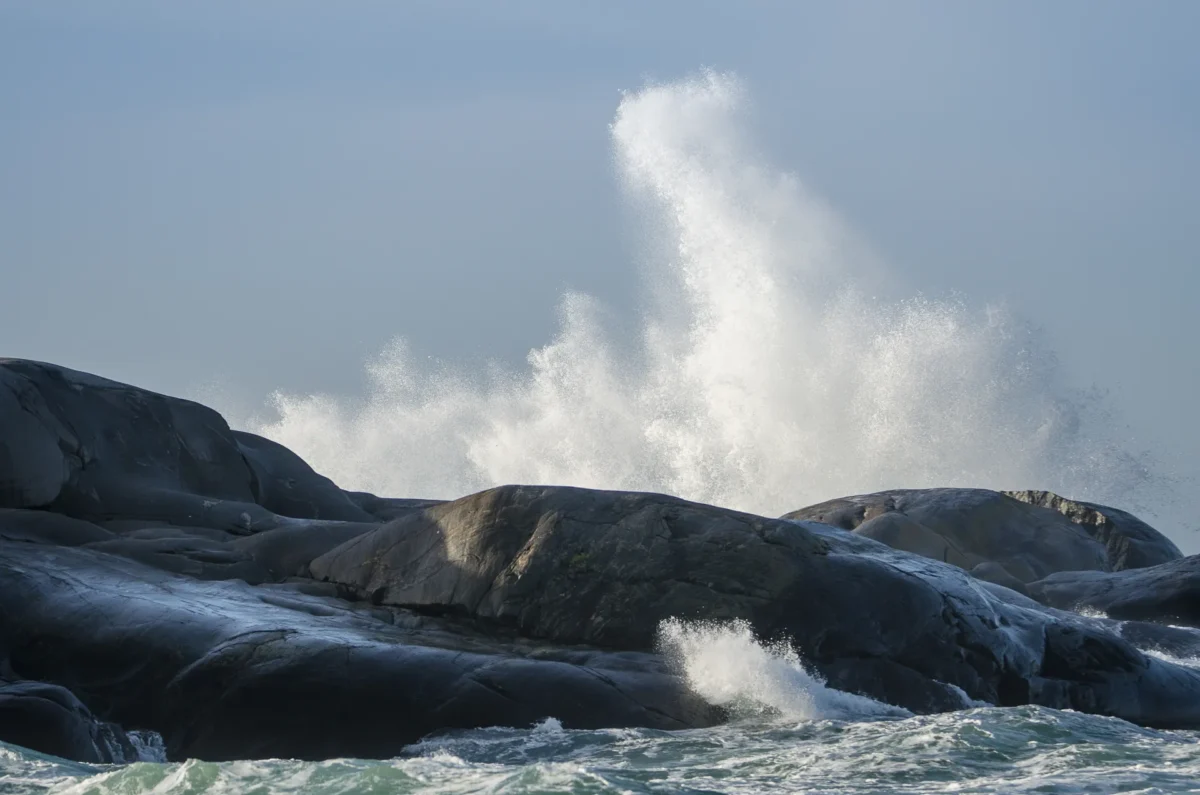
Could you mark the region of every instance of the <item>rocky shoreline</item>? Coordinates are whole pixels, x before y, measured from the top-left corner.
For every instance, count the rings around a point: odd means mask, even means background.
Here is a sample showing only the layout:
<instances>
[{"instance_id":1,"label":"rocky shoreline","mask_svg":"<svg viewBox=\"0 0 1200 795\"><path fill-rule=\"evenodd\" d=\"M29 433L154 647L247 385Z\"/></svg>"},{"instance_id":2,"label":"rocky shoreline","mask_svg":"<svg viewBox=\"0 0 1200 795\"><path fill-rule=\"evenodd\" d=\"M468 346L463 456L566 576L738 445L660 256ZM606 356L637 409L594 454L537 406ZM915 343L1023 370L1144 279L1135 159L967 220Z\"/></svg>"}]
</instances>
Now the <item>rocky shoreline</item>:
<instances>
[{"instance_id":1,"label":"rocky shoreline","mask_svg":"<svg viewBox=\"0 0 1200 795\"><path fill-rule=\"evenodd\" d=\"M568 728L643 727L674 729L714 725L728 716L693 693L657 645L661 622L745 620L765 639L787 638L829 685L920 713L959 709L979 701L1002 706L1033 704L1111 715L1149 726L1200 728L1200 672L1139 649L1195 657L1200 647L1200 565L1151 527L1123 511L1043 493L930 488L841 498L772 519L658 495L547 486L504 486L448 502L344 492L285 447L233 429L212 409L54 365L0 359L0 740L80 761L119 762L135 759L143 732L158 732L170 759L389 757L434 731L496 725L527 726L552 715Z\"/></svg>"}]
</instances>

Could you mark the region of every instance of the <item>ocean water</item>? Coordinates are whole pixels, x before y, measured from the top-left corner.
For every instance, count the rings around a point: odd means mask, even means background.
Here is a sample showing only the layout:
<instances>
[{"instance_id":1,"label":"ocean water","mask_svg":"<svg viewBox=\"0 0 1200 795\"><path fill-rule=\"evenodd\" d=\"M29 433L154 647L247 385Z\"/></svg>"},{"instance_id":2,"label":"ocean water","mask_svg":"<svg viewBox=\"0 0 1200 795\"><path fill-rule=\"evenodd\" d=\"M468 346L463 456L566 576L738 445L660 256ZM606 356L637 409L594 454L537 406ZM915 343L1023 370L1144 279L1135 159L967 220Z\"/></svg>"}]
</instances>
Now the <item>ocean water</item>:
<instances>
[{"instance_id":1,"label":"ocean water","mask_svg":"<svg viewBox=\"0 0 1200 795\"><path fill-rule=\"evenodd\" d=\"M880 719L798 721L776 717L747 718L721 727L675 733L635 729L572 732L549 720L532 728L475 730L431 738L409 749L411 755L387 761L341 760L306 762L283 760L230 762L138 763L122 767L83 766L0 744L0 794L135 795L139 793L220 793L224 795L345 795L423 792L464 793L885 793L893 792L1050 793L1200 793L1200 732L1153 731L1115 719L1030 707L977 709L932 716Z\"/></svg>"},{"instance_id":2,"label":"ocean water","mask_svg":"<svg viewBox=\"0 0 1200 795\"><path fill-rule=\"evenodd\" d=\"M550 716L535 726L458 731L427 737L393 760L186 762L139 762L118 767L76 764L0 744L0 795L71 793L78 795L136 795L144 793L247 795L343 795L424 792L461 793L819 793L964 792L1161 793L1200 792L1200 731L1153 731L1118 719L1036 707L998 708L985 705L924 717L828 687L804 667L800 654L785 644L760 644L744 623L667 622L662 627L659 646L699 695L732 711L733 721L714 728L675 732L640 729L571 730ZM1188 665L1200 665L1200 660L1173 660ZM314 726L313 731L330 731L337 727ZM159 753L148 744L148 757Z\"/></svg>"}]
</instances>

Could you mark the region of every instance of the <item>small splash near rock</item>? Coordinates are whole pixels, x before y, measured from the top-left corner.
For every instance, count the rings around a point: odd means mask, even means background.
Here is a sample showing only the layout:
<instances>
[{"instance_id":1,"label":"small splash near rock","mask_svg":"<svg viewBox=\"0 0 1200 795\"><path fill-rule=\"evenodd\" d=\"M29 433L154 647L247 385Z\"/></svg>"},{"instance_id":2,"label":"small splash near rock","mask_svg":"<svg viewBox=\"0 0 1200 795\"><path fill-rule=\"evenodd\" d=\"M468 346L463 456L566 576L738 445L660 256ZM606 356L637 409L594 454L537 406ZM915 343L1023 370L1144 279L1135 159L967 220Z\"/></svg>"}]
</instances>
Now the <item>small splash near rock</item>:
<instances>
[{"instance_id":1,"label":"small splash near rock","mask_svg":"<svg viewBox=\"0 0 1200 795\"><path fill-rule=\"evenodd\" d=\"M711 704L729 709L735 716L744 717L773 714L796 720L908 717L910 712L865 697L829 688L822 678L807 669L795 649L786 642L767 643L756 638L749 623L741 620L721 622L669 619L659 624L658 647L680 673L694 692Z\"/></svg>"},{"instance_id":2,"label":"small splash near rock","mask_svg":"<svg viewBox=\"0 0 1200 795\"><path fill-rule=\"evenodd\" d=\"M138 730L124 731L114 724L105 723L98 726L94 741L101 759L112 764L129 764L140 762L167 763L167 756L163 738L156 732L148 730Z\"/></svg>"},{"instance_id":3,"label":"small splash near rock","mask_svg":"<svg viewBox=\"0 0 1200 795\"><path fill-rule=\"evenodd\" d=\"M132 761L159 763L164 763L168 761L163 737L158 732L147 730L134 730L127 732L127 736L134 749L136 757Z\"/></svg>"},{"instance_id":4,"label":"small splash near rock","mask_svg":"<svg viewBox=\"0 0 1200 795\"><path fill-rule=\"evenodd\" d=\"M564 728L560 720L553 717L548 717L533 726L532 731L535 735L560 734L564 733Z\"/></svg>"}]
</instances>

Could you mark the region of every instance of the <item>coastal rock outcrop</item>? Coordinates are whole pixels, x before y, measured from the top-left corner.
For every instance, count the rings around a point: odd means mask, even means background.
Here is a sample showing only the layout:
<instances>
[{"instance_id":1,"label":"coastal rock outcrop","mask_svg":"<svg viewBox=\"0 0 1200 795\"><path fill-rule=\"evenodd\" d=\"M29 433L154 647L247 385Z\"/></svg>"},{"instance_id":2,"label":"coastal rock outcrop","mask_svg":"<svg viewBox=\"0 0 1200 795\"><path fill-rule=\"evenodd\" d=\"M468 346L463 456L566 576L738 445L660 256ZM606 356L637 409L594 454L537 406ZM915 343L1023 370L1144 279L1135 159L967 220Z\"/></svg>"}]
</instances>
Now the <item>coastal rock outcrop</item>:
<instances>
[{"instance_id":1,"label":"coastal rock outcrop","mask_svg":"<svg viewBox=\"0 0 1200 795\"><path fill-rule=\"evenodd\" d=\"M940 488L890 491L840 498L788 513L783 518L831 524L899 549L958 566L983 579L1023 591L1023 585L1065 571L1113 571L1159 564L1178 559L1183 555L1169 539L1128 513L1098 505L1068 500L1048 492L999 492L982 489Z\"/></svg>"},{"instance_id":2,"label":"coastal rock outcrop","mask_svg":"<svg viewBox=\"0 0 1200 795\"><path fill-rule=\"evenodd\" d=\"M960 690L973 699L999 704L1033 703L1103 712L1157 725L1176 725L1200 718L1200 672L1169 670L1125 641L1085 622L999 599L960 569L896 551L880 543L821 524L768 519L659 495L553 487L500 487L409 515L347 542L312 562L312 576L343 586L363 600L438 615L456 615L559 643L589 643L614 648L651 648L660 622L666 619L746 619L763 637L788 637L815 668L837 686L921 713L961 704ZM1169 692L1189 694L1172 704Z\"/></svg>"},{"instance_id":3,"label":"coastal rock outcrop","mask_svg":"<svg viewBox=\"0 0 1200 795\"><path fill-rule=\"evenodd\" d=\"M391 757L433 730L494 725L530 725L551 715L580 728L635 726L681 728L716 723L721 714L692 695L655 655L548 647L461 630L400 612L374 609L288 587L252 586L238 580L202 582L98 551L0 542L0 647L14 673L63 685L104 718L126 727L158 731L172 759Z\"/></svg>"},{"instance_id":4,"label":"coastal rock outcrop","mask_svg":"<svg viewBox=\"0 0 1200 795\"><path fill-rule=\"evenodd\" d=\"M1105 546L1110 571L1119 571L1153 566L1179 559L1183 555L1174 543L1152 527L1126 511L1093 503L1068 499L1047 491L1026 490L1003 492L1017 500L1056 511L1084 529L1087 533Z\"/></svg>"},{"instance_id":5,"label":"coastal rock outcrop","mask_svg":"<svg viewBox=\"0 0 1200 795\"><path fill-rule=\"evenodd\" d=\"M98 720L74 694L60 686L30 681L6 681L0 678L0 741L23 746L44 753L83 762L116 763L136 761L139 755L138 750L128 735L116 725Z\"/></svg>"},{"instance_id":6,"label":"coastal rock outcrop","mask_svg":"<svg viewBox=\"0 0 1200 795\"><path fill-rule=\"evenodd\" d=\"M1045 604L1064 609L1098 611L1114 619L1161 622L1200 628L1200 554L1150 567L1109 573L1082 571L1057 573L1028 585L1030 595Z\"/></svg>"},{"instance_id":7,"label":"coastal rock outcrop","mask_svg":"<svg viewBox=\"0 0 1200 795\"><path fill-rule=\"evenodd\" d=\"M656 650L663 621L745 621L761 639L787 639L827 684L917 712L957 709L979 700L1001 705L1036 704L1102 713L1153 726L1200 727L1200 672L1142 652L1135 643L1185 653L1200 646L1200 632L1142 622L1091 618L1033 601L1075 607L1069 583L1091 583L1089 571L1160 595L1159 608L1176 617L1189 597L1191 562L1134 518L1099 506L973 490L924 490L845 498L774 520L662 495L542 486L504 486L448 502L343 491L284 446L231 428L204 406L48 364L0 359L0 739L85 761L116 761L142 729L161 733L171 759L388 757L433 731L496 725L527 726L552 716L568 727L705 727L728 717L690 689L679 668ZM1100 609L1123 616L1120 599ZM1155 618L1150 608L1127 617Z\"/></svg>"}]
</instances>

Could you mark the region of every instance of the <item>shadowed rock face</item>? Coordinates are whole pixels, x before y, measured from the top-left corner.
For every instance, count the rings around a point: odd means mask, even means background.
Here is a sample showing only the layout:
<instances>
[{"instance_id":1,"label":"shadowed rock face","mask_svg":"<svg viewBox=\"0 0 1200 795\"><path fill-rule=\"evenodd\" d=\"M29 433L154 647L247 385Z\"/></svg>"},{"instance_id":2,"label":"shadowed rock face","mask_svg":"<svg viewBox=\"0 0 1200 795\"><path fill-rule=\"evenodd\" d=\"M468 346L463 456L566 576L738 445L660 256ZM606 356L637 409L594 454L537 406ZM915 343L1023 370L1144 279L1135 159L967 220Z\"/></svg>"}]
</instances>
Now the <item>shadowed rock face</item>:
<instances>
[{"instance_id":1,"label":"shadowed rock face","mask_svg":"<svg viewBox=\"0 0 1200 795\"><path fill-rule=\"evenodd\" d=\"M1014 589L1061 571L1112 571L1164 563L1182 557L1177 547L1154 529L1129 514L1103 506L1067 500L1049 492L997 492L980 489L927 489L890 491L837 499L786 514L784 518L829 523L909 552L956 565L982 578Z\"/></svg>"},{"instance_id":2,"label":"shadowed rock face","mask_svg":"<svg viewBox=\"0 0 1200 795\"><path fill-rule=\"evenodd\" d=\"M342 545L312 562L313 576L347 586L373 602L488 619L529 636L626 648L651 648L659 622L667 617L740 618L765 611L801 573L798 567L825 553L827 544L798 526L652 494L607 492L568 488L503 487L413 513Z\"/></svg>"},{"instance_id":3,"label":"shadowed rock face","mask_svg":"<svg viewBox=\"0 0 1200 795\"><path fill-rule=\"evenodd\" d=\"M248 432L232 431L237 447L251 473L251 491L257 503L268 510L283 516L302 518L360 522L373 521L374 517L356 504L330 480L316 473L296 454L279 444Z\"/></svg>"},{"instance_id":4,"label":"shadowed rock face","mask_svg":"<svg viewBox=\"0 0 1200 795\"><path fill-rule=\"evenodd\" d=\"M921 712L960 708L963 695L1001 705L1031 703L1111 714L1155 726L1200 726L1200 673L1142 654L1129 639L1185 653L1200 646L1200 631L1086 618L1035 603L1014 588L1053 602L1051 572L1155 559L1153 532L1096 506L1033 505L989 491L934 490L850 498L807 510L818 522L769 519L659 495L511 485L448 502L344 492L273 441L230 430L219 415L201 406L47 364L0 359L0 739L83 760L117 759L134 728L161 731L172 759L387 757L434 730L495 725L529 725L552 715L569 727L644 726L671 729L711 725L724 715L694 695L654 649L662 619L745 620L764 638L787 637L829 684ZM1171 563L1124 574L1150 577Z\"/></svg>"},{"instance_id":5,"label":"shadowed rock face","mask_svg":"<svg viewBox=\"0 0 1200 795\"><path fill-rule=\"evenodd\" d=\"M311 573L373 602L440 615L458 615L557 642L585 642L624 648L650 648L659 622L666 618L746 619L765 637L787 636L833 684L922 712L960 705L949 684L973 698L999 704L1034 703L1104 712L1164 725L1200 720L1200 674L1167 671L1123 640L1085 622L994 596L959 569L896 551L868 539L824 525L767 519L658 495L510 485L414 513L348 542L312 562ZM1186 705L1172 704L1166 693L1182 681Z\"/></svg>"},{"instance_id":6,"label":"shadowed rock face","mask_svg":"<svg viewBox=\"0 0 1200 795\"><path fill-rule=\"evenodd\" d=\"M97 720L86 707L69 690L58 686L29 681L7 682L0 680L0 741L23 746L46 753L83 762L106 763L134 761L138 756L133 744L120 727Z\"/></svg>"},{"instance_id":7,"label":"shadowed rock face","mask_svg":"<svg viewBox=\"0 0 1200 795\"><path fill-rule=\"evenodd\" d=\"M1151 567L1111 573L1095 572L1061 572L1029 585L1030 594L1045 604L1064 609L1077 610L1085 609L1102 612L1115 619L1144 621L1151 620L1200 628L1200 555L1192 556Z\"/></svg>"},{"instance_id":8,"label":"shadowed rock face","mask_svg":"<svg viewBox=\"0 0 1200 795\"><path fill-rule=\"evenodd\" d=\"M124 725L161 731L172 758L229 759L271 757L327 758L340 756L389 757L431 731L445 728L532 724L553 714L574 727L641 726L673 728L712 724L720 714L689 694L656 656L549 647L490 639L468 631L455 632L431 621L278 588L253 587L239 581L199 582L96 551L0 543L0 635L13 672L61 683L103 715Z\"/></svg>"},{"instance_id":9,"label":"shadowed rock face","mask_svg":"<svg viewBox=\"0 0 1200 795\"><path fill-rule=\"evenodd\" d=\"M1027 491L1003 492L1020 501L1056 511L1084 529L1087 533L1105 546L1110 571L1117 571L1154 566L1182 558L1182 554L1174 543L1144 522L1125 511L1092 503L1071 500L1047 491Z\"/></svg>"},{"instance_id":10,"label":"shadowed rock face","mask_svg":"<svg viewBox=\"0 0 1200 795\"><path fill-rule=\"evenodd\" d=\"M48 508L62 514L91 519L146 516L182 520L176 524L215 522L248 532L264 512L254 511L251 474L225 421L212 409L52 365L16 360L0 360L0 506L16 508Z\"/></svg>"},{"instance_id":11,"label":"shadowed rock face","mask_svg":"<svg viewBox=\"0 0 1200 795\"><path fill-rule=\"evenodd\" d=\"M282 446L253 435L232 431L220 415L206 407L53 365L22 360L0 359L0 507L49 509L57 513L89 520L147 519L179 526L199 526L246 534L279 525L278 515L298 518L370 521L374 518L351 501L347 495Z\"/></svg>"}]
</instances>

